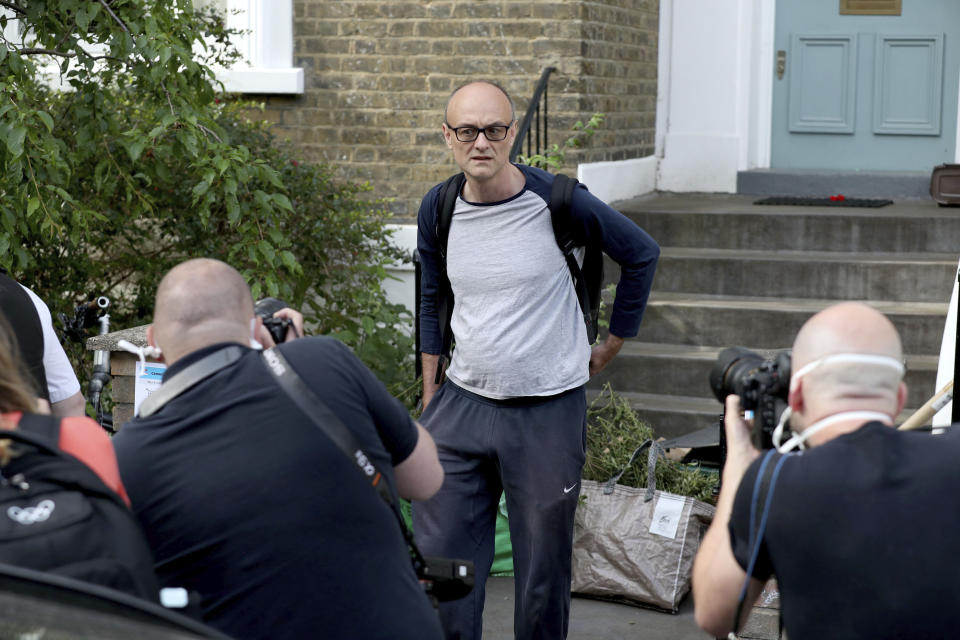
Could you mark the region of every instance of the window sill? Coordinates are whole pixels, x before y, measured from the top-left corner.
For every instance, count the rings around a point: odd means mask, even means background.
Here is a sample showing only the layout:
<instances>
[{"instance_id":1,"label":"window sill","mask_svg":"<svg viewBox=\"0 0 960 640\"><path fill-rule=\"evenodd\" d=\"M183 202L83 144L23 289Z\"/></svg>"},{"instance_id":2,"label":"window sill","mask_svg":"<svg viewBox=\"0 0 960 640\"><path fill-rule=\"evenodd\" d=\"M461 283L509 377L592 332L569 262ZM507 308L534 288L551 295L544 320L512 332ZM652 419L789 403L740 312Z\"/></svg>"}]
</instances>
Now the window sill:
<instances>
[{"instance_id":1,"label":"window sill","mask_svg":"<svg viewBox=\"0 0 960 640\"><path fill-rule=\"evenodd\" d=\"M258 94L304 94L304 76L302 68L248 68L246 69L216 69L216 77L223 83L225 92L235 93Z\"/></svg>"}]
</instances>

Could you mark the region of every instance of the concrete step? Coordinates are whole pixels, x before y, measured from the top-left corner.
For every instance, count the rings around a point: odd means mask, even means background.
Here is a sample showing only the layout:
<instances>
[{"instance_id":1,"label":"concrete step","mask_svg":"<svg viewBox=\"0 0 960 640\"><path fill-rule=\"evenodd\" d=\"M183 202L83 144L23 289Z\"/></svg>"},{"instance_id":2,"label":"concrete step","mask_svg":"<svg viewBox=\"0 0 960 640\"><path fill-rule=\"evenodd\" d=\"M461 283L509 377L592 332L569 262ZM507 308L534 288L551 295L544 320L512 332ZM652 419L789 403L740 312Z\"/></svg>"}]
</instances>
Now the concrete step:
<instances>
[{"instance_id":1,"label":"concrete step","mask_svg":"<svg viewBox=\"0 0 960 640\"><path fill-rule=\"evenodd\" d=\"M615 390L618 394L624 397L638 414L654 431L655 437L673 438L717 424L722 411L722 405L712 397L690 397L679 395L667 395ZM588 402L592 401L600 390L591 386L587 391Z\"/></svg>"},{"instance_id":2,"label":"concrete step","mask_svg":"<svg viewBox=\"0 0 960 640\"><path fill-rule=\"evenodd\" d=\"M603 372L591 379L589 387L600 388L607 382L617 392L637 392L670 396L682 395L686 397L715 399L708 382L710 372L716 362L722 347L687 345L657 344L629 340L618 355ZM938 356L910 356L907 359L907 373L905 377L909 392L907 407L919 407L935 393ZM772 358L777 352L748 346L764 358Z\"/></svg>"},{"instance_id":3,"label":"concrete step","mask_svg":"<svg viewBox=\"0 0 960 640\"><path fill-rule=\"evenodd\" d=\"M957 261L955 255L939 254L896 254L828 252L770 251L667 247L662 250L655 281L655 290L716 295L809 298L848 300L883 300L937 302L948 300L954 283Z\"/></svg>"},{"instance_id":4,"label":"concrete step","mask_svg":"<svg viewBox=\"0 0 960 640\"><path fill-rule=\"evenodd\" d=\"M960 216L956 210L938 207L932 200L900 200L884 208L757 206L753 195L656 194L614 204L651 234L664 249L638 341L628 344L607 370L590 382L591 394L606 380L622 393L661 436L670 437L714 425L723 407L713 397L706 379L720 349L743 344L767 356L790 345L801 325L814 313L840 300L863 300L887 315L901 332L907 357L908 407L918 407L934 393L937 360L960 251ZM619 269L608 262L608 281L616 281ZM900 417L901 421L913 413L907 408Z\"/></svg>"},{"instance_id":5,"label":"concrete step","mask_svg":"<svg viewBox=\"0 0 960 640\"><path fill-rule=\"evenodd\" d=\"M955 260L960 253L960 217L956 209L940 207L931 200L903 200L886 207L873 209L860 208L776 206L752 205L756 197L733 195L658 194L615 203L615 207L640 225L663 247L711 247L721 249L866 252L929 252L951 254Z\"/></svg>"},{"instance_id":6,"label":"concrete step","mask_svg":"<svg viewBox=\"0 0 960 640\"><path fill-rule=\"evenodd\" d=\"M638 336L641 341L664 344L693 345L732 345L745 342L762 349L777 349L789 347L803 323L812 315L837 301L808 298L778 298L693 295L655 290L651 295ZM868 300L869 304L887 316L900 332L905 352L913 354L939 354L947 311L948 291L942 302L895 302Z\"/></svg>"}]
</instances>

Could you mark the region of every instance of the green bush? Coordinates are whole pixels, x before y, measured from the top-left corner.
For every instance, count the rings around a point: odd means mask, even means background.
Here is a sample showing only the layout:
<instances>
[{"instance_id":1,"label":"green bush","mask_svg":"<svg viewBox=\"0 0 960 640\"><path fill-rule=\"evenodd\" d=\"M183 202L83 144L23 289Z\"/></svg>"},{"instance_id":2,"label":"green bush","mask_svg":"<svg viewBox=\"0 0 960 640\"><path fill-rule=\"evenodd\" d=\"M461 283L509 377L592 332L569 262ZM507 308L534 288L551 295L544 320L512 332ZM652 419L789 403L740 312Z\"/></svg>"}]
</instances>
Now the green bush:
<instances>
[{"instance_id":1,"label":"green bush","mask_svg":"<svg viewBox=\"0 0 960 640\"><path fill-rule=\"evenodd\" d=\"M387 215L381 203L366 197L369 187L335 180L332 168L302 163L290 149L275 143L266 125L248 118L249 108L218 96L210 63L227 63L233 54L226 48L209 44L230 40L221 17L193 10L191 1L114 0L106 4L81 0L12 0L3 4L21 24L24 42L0 42L0 265L44 297L54 312L70 312L75 304L99 294L111 297L112 328L123 328L149 322L157 282L168 269L187 258L204 256L221 259L236 267L251 283L255 296L274 295L303 308L315 330L343 338L386 382L395 386L412 377L412 341L409 337L409 313L387 302L380 285L388 263L399 257L384 226ZM40 77L38 59L55 59L69 91L52 91ZM89 367L90 357L75 345L70 352L83 379Z\"/></svg>"}]
</instances>

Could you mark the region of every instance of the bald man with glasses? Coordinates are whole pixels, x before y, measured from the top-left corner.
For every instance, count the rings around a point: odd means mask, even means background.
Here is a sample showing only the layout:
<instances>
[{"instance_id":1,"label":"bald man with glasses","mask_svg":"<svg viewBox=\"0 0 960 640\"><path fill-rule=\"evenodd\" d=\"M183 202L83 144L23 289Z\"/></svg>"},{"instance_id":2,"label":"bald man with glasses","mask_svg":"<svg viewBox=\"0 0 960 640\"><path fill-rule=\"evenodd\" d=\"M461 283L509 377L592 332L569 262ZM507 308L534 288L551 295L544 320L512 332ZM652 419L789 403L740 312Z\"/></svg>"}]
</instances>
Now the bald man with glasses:
<instances>
[{"instance_id":1,"label":"bald man with glasses","mask_svg":"<svg viewBox=\"0 0 960 640\"><path fill-rule=\"evenodd\" d=\"M508 161L517 130L516 110L508 94L496 83L481 81L460 86L449 98L441 127L445 141L465 178L454 207L444 253L437 229L440 184L425 195L418 214L418 247L422 261L421 316L424 410L420 421L434 436L446 475L441 491L430 500L413 504L414 524L419 546L428 554L471 559L476 565L476 587L467 598L439 606L446 637L480 640L485 580L493 559L496 509L501 493L506 495L513 549L516 592L514 625L516 639L566 638L569 613L573 524L586 448L585 383L617 354L624 340L637 334L653 278L660 247L646 232L578 185L573 192L570 210L578 246L597 245L622 267L607 338L592 347L568 266L554 235L549 204L554 175ZM456 348L447 354L441 334L440 310L453 306L449 326Z\"/></svg>"}]
</instances>

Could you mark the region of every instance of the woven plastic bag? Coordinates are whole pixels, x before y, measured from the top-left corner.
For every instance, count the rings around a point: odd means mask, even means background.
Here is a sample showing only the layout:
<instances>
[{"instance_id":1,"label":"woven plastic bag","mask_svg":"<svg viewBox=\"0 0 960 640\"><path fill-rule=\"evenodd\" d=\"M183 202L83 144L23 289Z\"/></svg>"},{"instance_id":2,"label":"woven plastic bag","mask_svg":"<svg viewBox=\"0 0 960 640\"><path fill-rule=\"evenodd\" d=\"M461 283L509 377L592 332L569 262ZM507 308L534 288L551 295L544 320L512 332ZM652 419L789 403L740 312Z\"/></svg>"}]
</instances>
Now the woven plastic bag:
<instances>
[{"instance_id":1,"label":"woven plastic bag","mask_svg":"<svg viewBox=\"0 0 960 640\"><path fill-rule=\"evenodd\" d=\"M583 480L575 524L572 566L572 592L582 595L660 609L676 613L680 602L689 590L694 557L702 537L713 518L715 507L692 498L655 490L655 464L664 451L657 442L648 440L635 450L626 466L605 483ZM616 483L643 450L649 448L647 489L628 487Z\"/></svg>"}]
</instances>

